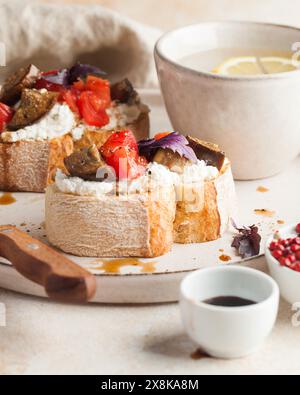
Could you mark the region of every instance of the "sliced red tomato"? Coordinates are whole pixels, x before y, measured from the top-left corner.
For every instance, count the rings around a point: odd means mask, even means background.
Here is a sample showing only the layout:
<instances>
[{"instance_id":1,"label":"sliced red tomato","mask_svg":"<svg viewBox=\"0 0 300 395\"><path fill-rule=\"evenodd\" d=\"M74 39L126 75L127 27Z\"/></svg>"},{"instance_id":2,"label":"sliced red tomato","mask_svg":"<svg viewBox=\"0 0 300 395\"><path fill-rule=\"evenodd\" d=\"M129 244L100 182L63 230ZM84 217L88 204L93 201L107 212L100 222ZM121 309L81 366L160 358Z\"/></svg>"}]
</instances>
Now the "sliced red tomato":
<instances>
[{"instance_id":1,"label":"sliced red tomato","mask_svg":"<svg viewBox=\"0 0 300 395\"><path fill-rule=\"evenodd\" d=\"M137 142L134 135L133 134L130 130L124 130L113 133L107 141L102 147L103 152L105 157L106 157L112 154L121 147L127 147L128 151L132 151L133 152L135 157L138 157L138 147Z\"/></svg>"},{"instance_id":2,"label":"sliced red tomato","mask_svg":"<svg viewBox=\"0 0 300 395\"><path fill-rule=\"evenodd\" d=\"M155 141L156 140L159 140L169 135L170 134L172 133L170 132L161 132L163 133L159 133L154 136Z\"/></svg>"},{"instance_id":3,"label":"sliced red tomato","mask_svg":"<svg viewBox=\"0 0 300 395\"><path fill-rule=\"evenodd\" d=\"M65 91L62 95L63 100L65 101L71 110L72 111L77 114L79 115L79 110L77 104L77 94L71 90L65 90Z\"/></svg>"},{"instance_id":4,"label":"sliced red tomato","mask_svg":"<svg viewBox=\"0 0 300 395\"><path fill-rule=\"evenodd\" d=\"M99 98L99 104L101 99L102 105L102 109L105 109L109 107L111 103L111 100L110 85L109 81L101 79L101 78L93 76L89 75L91 76L88 76L86 81L85 88L86 90L94 92L97 97Z\"/></svg>"},{"instance_id":5,"label":"sliced red tomato","mask_svg":"<svg viewBox=\"0 0 300 395\"><path fill-rule=\"evenodd\" d=\"M75 90L81 91L85 90L85 85L84 81L80 79L80 80L77 81L73 83L72 88L77 89Z\"/></svg>"},{"instance_id":6,"label":"sliced red tomato","mask_svg":"<svg viewBox=\"0 0 300 395\"><path fill-rule=\"evenodd\" d=\"M138 157L138 148L136 140L132 132L128 130L118 132L114 133L100 149L100 151L107 164L114 168L116 174L119 179L134 179L144 174L146 169L147 161L144 157Z\"/></svg>"},{"instance_id":7,"label":"sliced red tomato","mask_svg":"<svg viewBox=\"0 0 300 395\"><path fill-rule=\"evenodd\" d=\"M109 118L105 110L97 110L94 105L94 97L92 92L85 91L81 93L77 103L79 110L81 116L87 124L92 126L99 127L103 127L109 123Z\"/></svg>"},{"instance_id":8,"label":"sliced red tomato","mask_svg":"<svg viewBox=\"0 0 300 395\"><path fill-rule=\"evenodd\" d=\"M109 107L111 103L110 86L109 81L93 76L88 76L85 83L82 79L77 81L68 89L61 85L50 82L43 78L41 78L36 82L35 87L37 89L46 89L49 91L58 92L59 94L58 101L62 102L63 101L67 103L72 111L82 117L88 125L99 127L102 127L109 123L109 118L105 110ZM54 75L60 70L50 70L42 75Z\"/></svg>"},{"instance_id":9,"label":"sliced red tomato","mask_svg":"<svg viewBox=\"0 0 300 395\"><path fill-rule=\"evenodd\" d=\"M97 96L94 92L88 91L86 92L88 93L90 102L95 110L95 111L99 112L97 111L105 110L107 108L103 103L102 99Z\"/></svg>"},{"instance_id":10,"label":"sliced red tomato","mask_svg":"<svg viewBox=\"0 0 300 395\"><path fill-rule=\"evenodd\" d=\"M14 112L14 110L8 106L3 103L0 103L0 133L3 131L7 123L12 119Z\"/></svg>"},{"instance_id":11,"label":"sliced red tomato","mask_svg":"<svg viewBox=\"0 0 300 395\"><path fill-rule=\"evenodd\" d=\"M135 153L127 147L120 147L114 151L114 153L105 158L106 163L110 166L114 168L118 179L131 179L129 180L135 179L144 174L146 167L138 163Z\"/></svg>"}]
</instances>

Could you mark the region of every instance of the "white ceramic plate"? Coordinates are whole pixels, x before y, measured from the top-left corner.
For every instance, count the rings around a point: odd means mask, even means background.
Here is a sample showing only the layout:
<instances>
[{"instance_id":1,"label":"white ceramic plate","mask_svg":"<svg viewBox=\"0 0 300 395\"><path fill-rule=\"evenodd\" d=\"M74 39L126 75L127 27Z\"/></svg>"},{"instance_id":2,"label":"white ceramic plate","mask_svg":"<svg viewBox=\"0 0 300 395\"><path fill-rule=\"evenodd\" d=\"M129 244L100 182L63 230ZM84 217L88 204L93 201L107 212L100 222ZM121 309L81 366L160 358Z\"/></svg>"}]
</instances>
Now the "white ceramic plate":
<instances>
[{"instance_id":1,"label":"white ceramic plate","mask_svg":"<svg viewBox=\"0 0 300 395\"><path fill-rule=\"evenodd\" d=\"M179 283L187 272L204 267L217 265L225 263L219 257L223 255L230 257L229 263L238 263L242 260L235 255L235 251L231 247L233 231L228 231L221 239L211 243L188 245L175 245L170 253L162 257L148 260L123 261L111 264L110 267L119 265L120 273L110 273L103 271L103 260L92 258L81 258L68 256L73 260L96 274L97 284L97 292L93 302L112 303L148 303L178 301ZM247 225L258 224L263 238L261 254L264 254L263 247L268 236L281 226L276 221L296 222L299 215L299 210L297 198L298 192L297 182L300 170L300 157L285 173L263 181L237 182L236 185L239 202L240 214L236 221L241 225ZM0 206L0 225L12 224L29 233L34 237L46 242L44 226L44 194L35 194L17 193L13 196L18 200L14 204L6 206ZM0 283L1 287L31 295L46 296L42 288L19 275L8 263L1 259L0 270ZM171 128L158 91L142 91L143 100L151 106L152 131L164 131ZM271 217L256 215L254 209L265 209L276 212ZM263 193L256 190L262 185L270 191Z\"/></svg>"}]
</instances>

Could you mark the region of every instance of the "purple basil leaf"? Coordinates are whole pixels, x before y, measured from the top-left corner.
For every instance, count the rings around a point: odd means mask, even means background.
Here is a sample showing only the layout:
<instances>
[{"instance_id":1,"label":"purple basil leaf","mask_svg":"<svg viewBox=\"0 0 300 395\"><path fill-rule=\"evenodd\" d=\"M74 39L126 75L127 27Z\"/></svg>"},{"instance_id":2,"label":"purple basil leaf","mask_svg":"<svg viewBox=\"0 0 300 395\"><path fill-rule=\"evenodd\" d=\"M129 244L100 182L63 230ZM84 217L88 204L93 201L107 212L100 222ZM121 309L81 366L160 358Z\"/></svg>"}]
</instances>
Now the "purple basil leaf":
<instances>
[{"instance_id":1,"label":"purple basil leaf","mask_svg":"<svg viewBox=\"0 0 300 395\"><path fill-rule=\"evenodd\" d=\"M193 163L197 163L197 158L192 148L188 146L189 143L185 137L175 132L174 132L158 140L154 139L143 140L138 143L140 155L144 156L150 161L152 160L156 153L158 149L169 149L183 157L193 162Z\"/></svg>"},{"instance_id":2,"label":"purple basil leaf","mask_svg":"<svg viewBox=\"0 0 300 395\"><path fill-rule=\"evenodd\" d=\"M76 64L69 69L69 74L68 81L70 85L76 81L89 75L102 76L100 77L106 76L106 73L100 69L98 67L87 64L76 63Z\"/></svg>"},{"instance_id":3,"label":"purple basil leaf","mask_svg":"<svg viewBox=\"0 0 300 395\"><path fill-rule=\"evenodd\" d=\"M67 87L69 83L69 73L68 69L62 69L56 74L51 74L43 76L43 79L49 82L61 85L65 87Z\"/></svg>"},{"instance_id":4,"label":"purple basil leaf","mask_svg":"<svg viewBox=\"0 0 300 395\"><path fill-rule=\"evenodd\" d=\"M239 234L235 236L232 243L232 247L236 249L239 255L243 258L248 258L259 255L260 249L261 237L258 232L258 228L254 225L248 227L238 228L233 220L232 221L233 225L239 233Z\"/></svg>"},{"instance_id":5,"label":"purple basil leaf","mask_svg":"<svg viewBox=\"0 0 300 395\"><path fill-rule=\"evenodd\" d=\"M251 243L249 239L248 239L245 238L240 240L239 251L240 256L244 258L249 258L253 256L252 248Z\"/></svg>"}]
</instances>

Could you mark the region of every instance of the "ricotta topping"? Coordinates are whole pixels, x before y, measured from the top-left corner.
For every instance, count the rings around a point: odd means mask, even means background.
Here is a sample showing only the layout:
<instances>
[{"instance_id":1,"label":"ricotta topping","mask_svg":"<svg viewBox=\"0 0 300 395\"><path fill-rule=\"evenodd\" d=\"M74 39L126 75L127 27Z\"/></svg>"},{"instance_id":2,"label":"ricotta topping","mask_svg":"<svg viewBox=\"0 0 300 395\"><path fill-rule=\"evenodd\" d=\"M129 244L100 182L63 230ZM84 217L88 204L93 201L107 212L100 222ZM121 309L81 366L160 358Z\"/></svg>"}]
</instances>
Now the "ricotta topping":
<instances>
[{"instance_id":1,"label":"ricotta topping","mask_svg":"<svg viewBox=\"0 0 300 395\"><path fill-rule=\"evenodd\" d=\"M74 140L77 141L81 139L84 134L85 131L91 128L87 125L83 124L79 124L79 125L72 129L71 133Z\"/></svg>"},{"instance_id":2,"label":"ricotta topping","mask_svg":"<svg viewBox=\"0 0 300 395\"><path fill-rule=\"evenodd\" d=\"M120 193L130 193L128 194L136 193L140 193L152 190L156 187L169 187L174 185L177 179L177 174L170 171L164 166L154 162L148 165L145 175L136 179L132 181L126 181L128 180L120 181L119 184L118 189Z\"/></svg>"},{"instance_id":3,"label":"ricotta topping","mask_svg":"<svg viewBox=\"0 0 300 395\"><path fill-rule=\"evenodd\" d=\"M205 161L198 161L198 163L194 165L186 166L182 175L170 171L167 167L154 162L148 165L145 175L135 180L131 181L125 180L118 182L118 190L120 194L129 194L140 193L155 189L155 187L175 186L176 187L182 184L188 184L200 182L209 179L215 178L219 173L217 169L211 166L206 166ZM56 176L56 185L61 192L84 196L91 196L100 197L115 190L114 182L98 182L84 181L83 179L75 177L68 177L58 170Z\"/></svg>"},{"instance_id":4,"label":"ricotta topping","mask_svg":"<svg viewBox=\"0 0 300 395\"><path fill-rule=\"evenodd\" d=\"M44 116L33 124L25 127L14 132L6 131L1 134L1 137L4 142L14 142L24 140L50 140L59 137L68 133L76 126L76 120L74 115L67 104L62 104L56 103L50 111Z\"/></svg>"},{"instance_id":5,"label":"ricotta topping","mask_svg":"<svg viewBox=\"0 0 300 395\"><path fill-rule=\"evenodd\" d=\"M82 196L91 196L100 197L111 192L115 185L111 182L98 182L86 181L80 178L76 177L69 177L60 170L58 170L56 174L55 182L57 187L61 192L66 193Z\"/></svg>"},{"instance_id":6,"label":"ricotta topping","mask_svg":"<svg viewBox=\"0 0 300 395\"><path fill-rule=\"evenodd\" d=\"M206 165L205 161L201 161L199 160L198 159L197 164L193 164L189 166L185 166L183 173L184 174L181 174L179 178L179 182L186 184L194 183L199 181L200 180L209 180L217 177L219 173L218 169L215 167Z\"/></svg>"},{"instance_id":7,"label":"ricotta topping","mask_svg":"<svg viewBox=\"0 0 300 395\"><path fill-rule=\"evenodd\" d=\"M115 105L106 110L109 117L110 122L102 128L105 130L112 130L118 127L124 128L127 125L132 123L138 119L145 106L138 104L129 105L127 104L119 104Z\"/></svg>"}]
</instances>

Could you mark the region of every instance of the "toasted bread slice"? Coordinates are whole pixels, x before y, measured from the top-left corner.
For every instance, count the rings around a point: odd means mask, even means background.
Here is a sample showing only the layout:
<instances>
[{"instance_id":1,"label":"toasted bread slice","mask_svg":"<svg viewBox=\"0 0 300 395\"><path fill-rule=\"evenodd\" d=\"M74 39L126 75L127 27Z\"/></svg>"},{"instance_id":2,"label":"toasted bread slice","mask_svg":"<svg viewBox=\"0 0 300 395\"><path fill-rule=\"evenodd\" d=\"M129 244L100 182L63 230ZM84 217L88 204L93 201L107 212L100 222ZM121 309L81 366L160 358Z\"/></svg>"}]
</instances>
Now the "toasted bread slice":
<instances>
[{"instance_id":1,"label":"toasted bread slice","mask_svg":"<svg viewBox=\"0 0 300 395\"><path fill-rule=\"evenodd\" d=\"M177 200L176 217L174 223L174 241L181 244L200 243L215 240L222 236L227 229L229 224L230 218L235 216L237 211L237 207L234 183L232 175L230 163L226 163L221 171L219 176L215 179L197 183L181 185L178 192L180 196Z\"/></svg>"},{"instance_id":2,"label":"toasted bread slice","mask_svg":"<svg viewBox=\"0 0 300 395\"><path fill-rule=\"evenodd\" d=\"M68 134L56 139L48 141L36 141L32 140L9 143L0 142L0 190L18 192L44 192L46 187L53 182L53 177L58 169L66 170L63 162L66 156L68 156L75 150L95 144L98 146L102 146L114 131L86 131L83 137L77 141L73 141L72 137ZM130 128L138 139L143 138L149 134L149 116L146 112L141 114L137 121L125 127Z\"/></svg>"},{"instance_id":3,"label":"toasted bread slice","mask_svg":"<svg viewBox=\"0 0 300 395\"><path fill-rule=\"evenodd\" d=\"M66 156L70 155L73 151L73 141L70 135L64 135L62 137L48 141L22 141L11 143L0 143L0 190L18 192L44 192L46 187L52 180L57 168L65 170L63 161Z\"/></svg>"},{"instance_id":4,"label":"toasted bread slice","mask_svg":"<svg viewBox=\"0 0 300 395\"><path fill-rule=\"evenodd\" d=\"M161 199L157 199L157 190L154 197L153 193L131 194L125 200L115 195L105 195L101 198L68 194L59 191L55 184L47 188L46 195L46 231L49 242L67 253L79 256L98 257L145 257L149 258L163 255L171 249L173 242L173 223L175 216L175 193L173 187L165 187L160 195Z\"/></svg>"}]
</instances>

